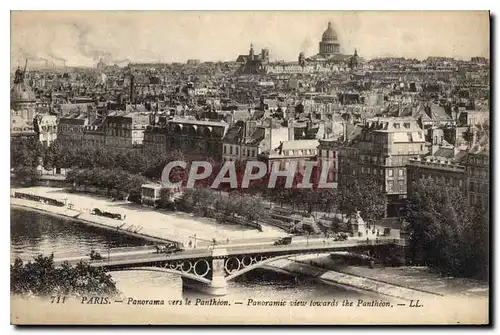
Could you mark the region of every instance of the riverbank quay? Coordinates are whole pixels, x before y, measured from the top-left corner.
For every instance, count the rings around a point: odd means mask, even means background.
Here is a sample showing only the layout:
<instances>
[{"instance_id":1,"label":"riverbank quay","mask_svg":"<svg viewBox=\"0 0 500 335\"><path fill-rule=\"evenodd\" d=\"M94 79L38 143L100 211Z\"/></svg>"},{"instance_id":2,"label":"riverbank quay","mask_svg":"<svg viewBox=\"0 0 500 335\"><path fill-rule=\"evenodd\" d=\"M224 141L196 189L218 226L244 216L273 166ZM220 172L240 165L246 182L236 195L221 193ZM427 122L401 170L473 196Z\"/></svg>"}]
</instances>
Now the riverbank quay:
<instances>
[{"instance_id":1,"label":"riverbank quay","mask_svg":"<svg viewBox=\"0 0 500 335\"><path fill-rule=\"evenodd\" d=\"M429 292L424 292L420 290L401 286L386 282L381 282L376 280L325 269L309 264L308 260L320 257L322 255L306 255L302 256L296 256L278 260L265 265L264 269L298 275L306 275L315 278L325 284L341 287L344 289L357 292L377 298L384 297L391 299L407 301L418 299L433 300L440 299L442 295Z\"/></svg>"},{"instance_id":2,"label":"riverbank quay","mask_svg":"<svg viewBox=\"0 0 500 335\"><path fill-rule=\"evenodd\" d=\"M256 229L250 229L234 225L217 223L215 220L197 217L193 215L180 212L167 212L154 210L126 201L114 201L108 198L69 192L62 188L40 187L30 187L28 188L11 188L11 193L19 192L41 196L62 201L68 206L62 207L53 206L33 201L15 198L11 198L11 205L37 209L48 214L57 214L64 218L72 220L78 219L77 222L93 225L138 237L157 243L163 243L168 240L188 245L190 241L199 245L210 245L215 237L218 241L269 238L278 238L288 235L283 230L267 227L261 232ZM98 208L103 211L120 214L124 220L117 220L91 214L92 208Z\"/></svg>"},{"instance_id":3,"label":"riverbank quay","mask_svg":"<svg viewBox=\"0 0 500 335\"><path fill-rule=\"evenodd\" d=\"M107 222L106 218L102 218L94 216L88 217L91 214L83 214L79 211L66 208L62 208L23 199L12 198L11 201L11 208L16 209L30 211L63 219L74 221L75 223L84 224L93 227L95 227L109 231L120 233L129 236L142 239L154 243L159 243L176 242L173 240L169 240L148 235L141 233L135 233L132 231L122 229L118 226L112 224L115 222ZM110 221L117 221L115 220L107 219Z\"/></svg>"},{"instance_id":4,"label":"riverbank quay","mask_svg":"<svg viewBox=\"0 0 500 335\"><path fill-rule=\"evenodd\" d=\"M339 260L336 255L323 255L312 258L312 255L306 255L296 261L303 263L307 261L307 264L330 271L350 276L372 280L383 284L394 285L406 289L410 289L420 291L425 294L433 294L443 296L452 296L488 298L489 292L489 283L470 278L445 277L433 271L427 267L408 266L388 267L377 265L373 268L357 265L351 265Z\"/></svg>"}]
</instances>

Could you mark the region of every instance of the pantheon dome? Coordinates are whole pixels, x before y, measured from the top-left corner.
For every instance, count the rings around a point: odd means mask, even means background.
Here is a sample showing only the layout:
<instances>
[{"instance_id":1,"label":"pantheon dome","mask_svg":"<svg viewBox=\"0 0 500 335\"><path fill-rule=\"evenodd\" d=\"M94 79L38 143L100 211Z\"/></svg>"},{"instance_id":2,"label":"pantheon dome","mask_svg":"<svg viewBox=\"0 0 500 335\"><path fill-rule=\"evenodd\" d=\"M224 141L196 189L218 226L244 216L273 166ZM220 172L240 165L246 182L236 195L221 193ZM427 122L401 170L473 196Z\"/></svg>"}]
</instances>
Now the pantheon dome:
<instances>
[{"instance_id":1,"label":"pantheon dome","mask_svg":"<svg viewBox=\"0 0 500 335\"><path fill-rule=\"evenodd\" d=\"M337 41L337 35L335 31L334 31L332 27L331 22L328 22L328 26L326 30L324 32L322 36L322 41L324 42L328 42Z\"/></svg>"},{"instance_id":2,"label":"pantheon dome","mask_svg":"<svg viewBox=\"0 0 500 335\"><path fill-rule=\"evenodd\" d=\"M319 54L326 57L336 54L340 54L340 44L337 40L337 34L333 28L331 22L328 22L328 26L322 35L322 39L319 45Z\"/></svg>"}]
</instances>

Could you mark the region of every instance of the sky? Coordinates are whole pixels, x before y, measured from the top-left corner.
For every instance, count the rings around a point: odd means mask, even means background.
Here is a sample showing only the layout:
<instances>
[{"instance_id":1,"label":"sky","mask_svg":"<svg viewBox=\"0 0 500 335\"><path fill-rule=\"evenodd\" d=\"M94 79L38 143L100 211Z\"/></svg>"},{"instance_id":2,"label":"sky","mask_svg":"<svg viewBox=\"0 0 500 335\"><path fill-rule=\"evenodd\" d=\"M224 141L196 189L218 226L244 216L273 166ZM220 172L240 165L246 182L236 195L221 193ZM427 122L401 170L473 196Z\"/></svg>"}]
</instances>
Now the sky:
<instances>
[{"instance_id":1,"label":"sky","mask_svg":"<svg viewBox=\"0 0 500 335\"><path fill-rule=\"evenodd\" d=\"M252 42L257 53L263 48L269 48L271 60L296 60L301 50L310 56L318 53L318 43L330 20L340 41L342 53L353 54L356 48L359 55L367 59L386 56L424 59L430 56L442 56L466 59L476 56L489 57L490 32L488 11L437 11L433 12L415 11L390 12L386 11L248 11L221 12L207 11L65 11L25 12L11 11L11 66L23 65L26 58L33 65L44 65L46 60L50 64L73 66L94 66L101 57L108 62L184 62L191 58L206 61L224 61L235 60L239 54L247 54Z\"/></svg>"}]
</instances>

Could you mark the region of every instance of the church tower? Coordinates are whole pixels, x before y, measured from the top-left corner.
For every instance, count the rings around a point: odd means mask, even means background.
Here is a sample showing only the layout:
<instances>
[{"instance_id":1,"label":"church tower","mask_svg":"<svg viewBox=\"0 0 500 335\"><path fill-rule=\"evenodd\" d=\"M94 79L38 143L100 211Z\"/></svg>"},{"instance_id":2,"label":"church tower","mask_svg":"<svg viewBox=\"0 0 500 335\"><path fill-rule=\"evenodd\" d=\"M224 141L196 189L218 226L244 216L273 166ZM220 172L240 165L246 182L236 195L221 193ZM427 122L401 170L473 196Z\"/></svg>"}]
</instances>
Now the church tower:
<instances>
[{"instance_id":1,"label":"church tower","mask_svg":"<svg viewBox=\"0 0 500 335\"><path fill-rule=\"evenodd\" d=\"M253 43L251 43L249 52L249 56L250 60L254 60L254 54Z\"/></svg>"}]
</instances>

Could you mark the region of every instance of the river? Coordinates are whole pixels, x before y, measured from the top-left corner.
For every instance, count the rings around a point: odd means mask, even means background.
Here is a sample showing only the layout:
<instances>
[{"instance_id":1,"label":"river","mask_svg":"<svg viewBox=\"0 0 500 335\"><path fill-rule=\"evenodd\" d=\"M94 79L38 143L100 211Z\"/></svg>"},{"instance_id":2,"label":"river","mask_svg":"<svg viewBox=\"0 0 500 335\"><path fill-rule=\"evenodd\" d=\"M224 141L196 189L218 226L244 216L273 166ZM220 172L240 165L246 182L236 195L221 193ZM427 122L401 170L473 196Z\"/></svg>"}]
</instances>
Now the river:
<instances>
[{"instance_id":1,"label":"river","mask_svg":"<svg viewBox=\"0 0 500 335\"><path fill-rule=\"evenodd\" d=\"M140 245L149 244L146 241L88 226L72 221L23 210L11 209L11 260L17 257L27 261L39 254L47 255L53 252L55 258L69 257L89 254L92 249L103 249L115 247ZM312 278L304 276L294 276L263 269L257 269L229 282L228 295L224 298L236 300L243 300L248 298L259 299L293 300L326 299L362 298L359 293L321 283ZM112 277L116 282L118 288L125 296L147 298L146 296L157 298L173 299L188 296L195 296L199 293L183 291L180 276L165 273L146 271L124 271L122 272L112 272Z\"/></svg>"}]
</instances>

